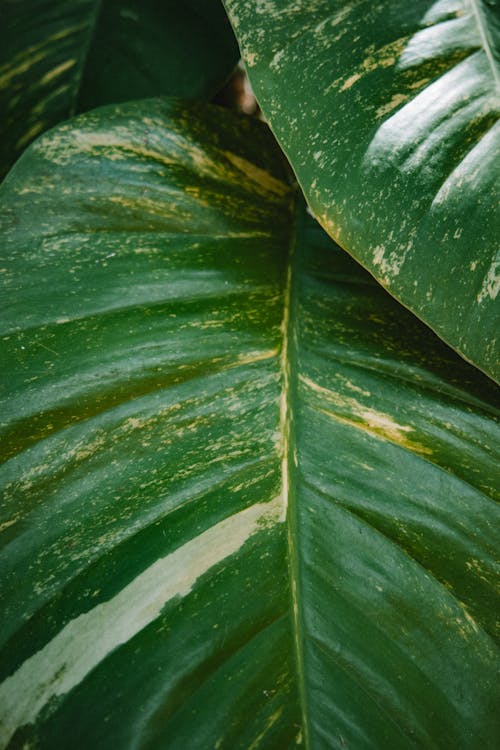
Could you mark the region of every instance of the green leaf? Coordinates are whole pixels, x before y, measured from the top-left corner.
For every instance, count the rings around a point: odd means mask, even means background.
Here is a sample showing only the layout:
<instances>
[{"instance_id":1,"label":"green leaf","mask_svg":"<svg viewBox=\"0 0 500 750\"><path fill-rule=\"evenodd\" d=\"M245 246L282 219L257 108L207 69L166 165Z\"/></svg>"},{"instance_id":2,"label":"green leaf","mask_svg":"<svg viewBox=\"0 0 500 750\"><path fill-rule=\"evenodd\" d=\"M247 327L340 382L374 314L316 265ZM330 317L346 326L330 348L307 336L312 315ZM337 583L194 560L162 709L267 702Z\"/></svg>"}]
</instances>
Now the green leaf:
<instances>
[{"instance_id":1,"label":"green leaf","mask_svg":"<svg viewBox=\"0 0 500 750\"><path fill-rule=\"evenodd\" d=\"M198 98L211 97L230 73L238 58L238 48L220 0L74 0L68 3L61 0L3 0L0 12L0 109L2 116L0 147L0 178L28 144L39 134L77 112L85 111L98 105L163 94Z\"/></svg>"},{"instance_id":2,"label":"green leaf","mask_svg":"<svg viewBox=\"0 0 500 750\"><path fill-rule=\"evenodd\" d=\"M496 386L454 354L321 232L287 182L286 169L265 125L214 107L156 100L100 109L53 130L30 147L2 186L2 337L4 373L2 494L1 738L9 747L222 749L293 748L493 748L498 734L495 688L499 662L495 583L499 523L495 487L499 435Z\"/></svg>"},{"instance_id":3,"label":"green leaf","mask_svg":"<svg viewBox=\"0 0 500 750\"><path fill-rule=\"evenodd\" d=\"M498 380L500 376L497 336L499 322L497 294L500 287L500 259L497 253L499 226L495 185L500 131L497 124L500 77L500 44L497 0L432 0L339 3L333 0L297 0L225 0L259 103L295 171L313 211L325 229L375 276L377 280L467 359Z\"/></svg>"}]
</instances>

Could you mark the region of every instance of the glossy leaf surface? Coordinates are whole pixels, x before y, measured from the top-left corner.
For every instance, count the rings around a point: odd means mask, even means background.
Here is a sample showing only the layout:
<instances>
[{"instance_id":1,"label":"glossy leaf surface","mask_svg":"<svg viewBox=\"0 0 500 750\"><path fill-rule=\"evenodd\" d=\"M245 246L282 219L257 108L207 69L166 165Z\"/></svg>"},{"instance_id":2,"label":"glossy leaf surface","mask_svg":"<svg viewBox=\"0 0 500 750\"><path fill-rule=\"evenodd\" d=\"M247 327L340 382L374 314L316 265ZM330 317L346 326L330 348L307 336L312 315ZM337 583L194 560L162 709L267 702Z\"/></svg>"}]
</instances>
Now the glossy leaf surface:
<instances>
[{"instance_id":1,"label":"glossy leaf surface","mask_svg":"<svg viewBox=\"0 0 500 750\"><path fill-rule=\"evenodd\" d=\"M495 0L420 0L416 2L308 0L225 0L261 107L295 171L313 211L327 231L377 278L389 291L464 356L498 380L500 376L500 360L498 343L500 270L498 252L498 183L500 68L499 3Z\"/></svg>"},{"instance_id":2,"label":"glossy leaf surface","mask_svg":"<svg viewBox=\"0 0 500 750\"><path fill-rule=\"evenodd\" d=\"M51 132L31 146L3 185L2 276L4 373L2 495L2 742L18 746L97 748L333 748L494 747L496 742L495 681L499 663L495 587L499 523L495 491L498 434L495 386L446 347L329 240L293 196L281 159L265 126L213 107L150 101L92 112Z\"/></svg>"},{"instance_id":3,"label":"glossy leaf surface","mask_svg":"<svg viewBox=\"0 0 500 750\"><path fill-rule=\"evenodd\" d=\"M43 131L78 112L103 104L162 94L200 98L212 96L230 73L238 58L238 48L220 0L50 0L2 0L0 11L0 178L30 142Z\"/></svg>"}]
</instances>

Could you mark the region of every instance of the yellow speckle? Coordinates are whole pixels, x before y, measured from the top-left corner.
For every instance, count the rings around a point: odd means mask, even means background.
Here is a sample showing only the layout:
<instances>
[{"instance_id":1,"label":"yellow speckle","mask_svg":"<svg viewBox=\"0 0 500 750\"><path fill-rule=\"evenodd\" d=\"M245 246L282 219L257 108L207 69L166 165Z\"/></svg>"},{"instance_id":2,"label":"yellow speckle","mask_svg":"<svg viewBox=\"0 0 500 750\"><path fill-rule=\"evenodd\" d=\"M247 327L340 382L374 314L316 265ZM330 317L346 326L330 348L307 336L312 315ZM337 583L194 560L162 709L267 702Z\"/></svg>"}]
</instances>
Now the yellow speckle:
<instances>
[{"instance_id":1,"label":"yellow speckle","mask_svg":"<svg viewBox=\"0 0 500 750\"><path fill-rule=\"evenodd\" d=\"M15 517L0 524L0 532L1 532L6 529L15 524L18 519Z\"/></svg>"},{"instance_id":2,"label":"yellow speckle","mask_svg":"<svg viewBox=\"0 0 500 750\"><path fill-rule=\"evenodd\" d=\"M37 122L17 141L16 146L17 148L21 148L28 144L32 140L45 129L46 125L44 122Z\"/></svg>"},{"instance_id":3,"label":"yellow speckle","mask_svg":"<svg viewBox=\"0 0 500 750\"><path fill-rule=\"evenodd\" d=\"M278 196L283 196L289 191L289 187L284 183L274 177L268 172L262 169L245 159L231 152L224 151L223 155L256 186L263 192L270 192Z\"/></svg>"},{"instance_id":4,"label":"yellow speckle","mask_svg":"<svg viewBox=\"0 0 500 750\"><path fill-rule=\"evenodd\" d=\"M494 261L490 267L485 277L480 291L477 296L477 300L479 304L483 303L488 298L493 301L495 300L500 289L500 259Z\"/></svg>"},{"instance_id":5,"label":"yellow speckle","mask_svg":"<svg viewBox=\"0 0 500 750\"><path fill-rule=\"evenodd\" d=\"M409 85L409 88L413 90L417 90L422 88L426 86L429 82L432 79L428 78L423 78Z\"/></svg>"},{"instance_id":6,"label":"yellow speckle","mask_svg":"<svg viewBox=\"0 0 500 750\"><path fill-rule=\"evenodd\" d=\"M306 387L309 392L320 397L319 411L337 421L351 426L401 446L421 455L431 455L433 450L415 441L409 434L414 432L414 428L409 425L399 424L388 414L378 411L365 405L351 396L347 396L319 385L305 376L299 376L302 385ZM333 406L336 411L330 411L326 406Z\"/></svg>"},{"instance_id":7,"label":"yellow speckle","mask_svg":"<svg viewBox=\"0 0 500 750\"><path fill-rule=\"evenodd\" d=\"M45 85L49 83L54 79L72 67L76 64L76 59L71 59L62 63L54 68L48 72L42 77L40 81L41 85Z\"/></svg>"},{"instance_id":8,"label":"yellow speckle","mask_svg":"<svg viewBox=\"0 0 500 750\"><path fill-rule=\"evenodd\" d=\"M390 101L385 104L377 109L376 113L376 117L378 118L382 117L391 112L401 104L405 102L409 98L409 94L397 94L392 97Z\"/></svg>"},{"instance_id":9,"label":"yellow speckle","mask_svg":"<svg viewBox=\"0 0 500 750\"><path fill-rule=\"evenodd\" d=\"M398 275L405 259L405 253L393 251L386 256L386 248L380 245L375 247L373 253L373 264L378 267L378 272L380 275L380 280L384 285L388 286L393 278Z\"/></svg>"},{"instance_id":10,"label":"yellow speckle","mask_svg":"<svg viewBox=\"0 0 500 750\"><path fill-rule=\"evenodd\" d=\"M466 619L476 633L480 631L479 630L477 623L467 611L463 611Z\"/></svg>"},{"instance_id":11,"label":"yellow speckle","mask_svg":"<svg viewBox=\"0 0 500 750\"><path fill-rule=\"evenodd\" d=\"M248 750L254 750L260 746L261 742L270 728L277 722L281 715L283 711L283 706L280 706L266 721L265 726L262 732L256 737L248 748Z\"/></svg>"},{"instance_id":12,"label":"yellow speckle","mask_svg":"<svg viewBox=\"0 0 500 750\"><path fill-rule=\"evenodd\" d=\"M344 83L341 88L340 91L344 91L352 87L362 76L360 73L356 73L352 75L344 82Z\"/></svg>"}]
</instances>

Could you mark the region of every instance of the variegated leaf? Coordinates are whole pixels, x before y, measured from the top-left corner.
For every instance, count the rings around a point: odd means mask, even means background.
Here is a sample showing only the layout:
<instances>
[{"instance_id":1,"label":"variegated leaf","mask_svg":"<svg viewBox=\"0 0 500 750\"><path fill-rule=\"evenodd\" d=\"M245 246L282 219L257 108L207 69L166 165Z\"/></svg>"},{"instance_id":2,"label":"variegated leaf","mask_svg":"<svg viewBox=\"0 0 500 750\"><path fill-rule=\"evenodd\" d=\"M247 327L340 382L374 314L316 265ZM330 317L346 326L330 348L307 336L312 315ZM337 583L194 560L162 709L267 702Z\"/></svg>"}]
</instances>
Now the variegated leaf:
<instances>
[{"instance_id":1,"label":"variegated leaf","mask_svg":"<svg viewBox=\"0 0 500 750\"><path fill-rule=\"evenodd\" d=\"M2 186L2 264L3 430L2 505L1 737L3 746L49 748L283 749L288 748L494 748L498 732L495 691L499 663L496 583L499 542L495 455L499 444L495 387L395 302L306 216L266 127L213 107L149 101L99 110L59 127L32 145Z\"/></svg>"},{"instance_id":2,"label":"variegated leaf","mask_svg":"<svg viewBox=\"0 0 500 750\"><path fill-rule=\"evenodd\" d=\"M0 179L31 141L44 131L78 112L103 104L162 94L200 98L212 96L230 73L238 59L238 48L220 0L52 0L2 0L0 9Z\"/></svg>"},{"instance_id":3,"label":"variegated leaf","mask_svg":"<svg viewBox=\"0 0 500 750\"><path fill-rule=\"evenodd\" d=\"M313 211L328 233L360 262L395 296L467 359L498 380L500 376L500 350L498 344L500 278L498 192L500 49L498 0L418 0L414 2L314 0L225 0L261 107L295 171Z\"/></svg>"}]
</instances>

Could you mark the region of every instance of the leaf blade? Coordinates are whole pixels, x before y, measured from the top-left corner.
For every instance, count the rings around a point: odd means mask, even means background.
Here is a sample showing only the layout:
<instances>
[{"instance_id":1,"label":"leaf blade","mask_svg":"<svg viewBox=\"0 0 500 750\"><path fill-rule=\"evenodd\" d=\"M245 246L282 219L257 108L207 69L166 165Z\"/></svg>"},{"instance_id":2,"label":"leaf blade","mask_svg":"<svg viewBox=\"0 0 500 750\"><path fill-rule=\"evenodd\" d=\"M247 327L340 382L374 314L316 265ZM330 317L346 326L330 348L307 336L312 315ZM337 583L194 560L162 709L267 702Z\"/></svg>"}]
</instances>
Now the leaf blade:
<instances>
[{"instance_id":1,"label":"leaf blade","mask_svg":"<svg viewBox=\"0 0 500 750\"><path fill-rule=\"evenodd\" d=\"M298 261L295 322L297 380L292 435L298 459L291 465L292 511L298 541L297 582L304 670L308 691L304 721L309 747L444 747L451 741L462 747L474 747L478 739L492 747L497 733L492 706L498 662L498 627L495 617L498 513L495 460L487 436L497 432L496 388L455 356L408 313L404 313L355 263L330 246L317 227L306 225L303 249ZM476 406L474 391L477 386L486 398L482 410ZM464 686L473 681L482 695L471 695ZM478 565L485 589L478 591ZM474 411L463 408L471 397ZM440 668L433 660L444 657ZM427 648L430 638L437 650ZM470 470L477 458L478 471Z\"/></svg>"},{"instance_id":2,"label":"leaf blade","mask_svg":"<svg viewBox=\"0 0 500 750\"><path fill-rule=\"evenodd\" d=\"M4 688L23 716L8 711L6 719L22 724L14 739L37 736L42 743L77 742L98 747L127 741L130 736L182 738L192 723L191 703L206 683L229 709L242 695L254 705L254 720L243 718L226 740L251 744L263 731L287 743L293 735L294 687L290 679L289 625L283 524L272 513L253 520L250 537L229 558L221 557L202 574L202 552L189 563L198 573L191 592L166 597L158 560L172 573L172 560L195 539L197 548L205 547L218 523L243 518L280 494L281 465L276 424L279 419L281 299L289 193L279 157L265 128L245 123L218 108L208 109L203 127L199 107L155 102L146 105L129 105L81 118L73 129L63 126L37 143L6 180L8 267L3 284L11 303L3 316L10 425L6 429L12 458L1 466L4 491L5 544L2 559L5 610L2 625ZM214 720L199 725L199 745L217 742L223 727ZM130 614L121 607L136 591L136 632L128 630ZM83 635L97 632L102 620L109 626L107 636L91 648ZM96 721L78 721L80 737L74 738L75 715L82 716L82 705L92 706ZM247 681L235 691L227 680L241 669L248 658ZM188 641L180 627L172 640L163 633L183 622L193 624ZM235 543L224 525L216 549ZM58 675L45 687L47 659ZM29 724L44 698L44 720ZM252 691L256 678L274 698ZM143 720L137 713L137 686L141 685ZM122 678L108 691L109 669ZM261 650L273 652L273 665L262 662ZM171 667L163 672L149 666L159 659ZM153 603L167 599L161 612ZM235 247L243 262L234 264ZM244 608L237 596L245 591Z\"/></svg>"},{"instance_id":3,"label":"leaf blade","mask_svg":"<svg viewBox=\"0 0 500 750\"><path fill-rule=\"evenodd\" d=\"M213 107L159 100L101 109L45 135L22 158L2 187L5 254L3 340L10 458L2 464L2 645L3 691L11 698L12 680L26 700L12 744L36 741L42 748L71 743L75 747L147 746L245 748L343 745L412 747L418 742L441 748L494 744L493 674L498 661L496 610L498 393L493 383L458 358L332 243L293 200L281 158L264 126ZM282 475L287 419L289 423L287 486ZM283 493L289 494L287 529L281 521ZM88 648L84 635L97 632L102 614L103 632ZM48 702L31 723L39 695Z\"/></svg>"},{"instance_id":4,"label":"leaf blade","mask_svg":"<svg viewBox=\"0 0 500 750\"><path fill-rule=\"evenodd\" d=\"M390 293L422 319L451 346L498 381L498 276L495 154L499 152L497 58L490 54L491 43L499 47L493 10L482 4L481 17L491 33L486 46L483 26L478 26L475 6L465 2L424 2L413 6L359 2L343 7L331 2L289 4L282 2L263 3L228 0L227 5L260 104L294 169L314 214L332 237L365 266ZM293 98L282 95L293 90Z\"/></svg>"},{"instance_id":5,"label":"leaf blade","mask_svg":"<svg viewBox=\"0 0 500 750\"><path fill-rule=\"evenodd\" d=\"M183 97L210 98L229 75L238 58L237 46L219 0L202 3L192 0L159 4L156 0L119 2L112 0L79 0L71 5L37 0L21 5L13 0L7 0L2 10L0 73L0 105L4 113L0 151L0 177L4 176L13 163L31 141L49 128L75 114L104 104L163 94Z\"/></svg>"}]
</instances>

